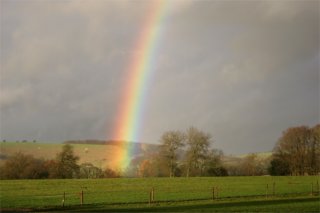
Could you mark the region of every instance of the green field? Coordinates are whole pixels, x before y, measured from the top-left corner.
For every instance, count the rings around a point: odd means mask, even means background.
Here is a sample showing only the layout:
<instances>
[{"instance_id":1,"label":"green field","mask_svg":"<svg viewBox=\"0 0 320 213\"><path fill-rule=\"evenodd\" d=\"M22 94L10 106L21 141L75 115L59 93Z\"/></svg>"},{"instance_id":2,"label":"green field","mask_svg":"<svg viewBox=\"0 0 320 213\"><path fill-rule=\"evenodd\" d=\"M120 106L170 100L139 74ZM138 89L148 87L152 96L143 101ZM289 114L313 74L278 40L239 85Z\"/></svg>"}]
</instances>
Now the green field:
<instances>
[{"instance_id":1,"label":"green field","mask_svg":"<svg viewBox=\"0 0 320 213\"><path fill-rule=\"evenodd\" d=\"M262 208L261 211L267 211L262 206L272 206L276 205L293 207L290 202L300 203L299 206L315 211L319 209L319 197L317 193L319 177L312 176L300 177L275 177L265 176L263 177L245 177L179 178L131 178L109 179L84 179L62 180L2 180L0 185L1 187L1 193L0 197L2 210L15 209L60 209L62 205L63 195L65 193L64 209L73 210L90 210L105 211L108 209L123 211L133 209L146 211L151 210L158 211L175 211L186 208L185 211L189 211L203 208L208 209L216 208L220 206L216 211L222 211L225 202L225 207L227 211L234 211L228 208L236 203L243 207L235 206L234 208L238 210L247 206L251 203L254 208ZM154 188L154 202L149 206L150 191ZM80 192L83 191L83 201L84 205L80 207ZM215 198L213 201L213 187L215 187L214 194ZM194 207L187 208L188 204Z\"/></svg>"},{"instance_id":2,"label":"green field","mask_svg":"<svg viewBox=\"0 0 320 213\"><path fill-rule=\"evenodd\" d=\"M32 142L24 143L20 143L8 142L6 143L1 143L0 153L5 156L10 156L18 152L25 154L33 155L36 158L41 158L47 160L54 159L57 153L61 152L62 148L64 144L60 143L30 143ZM75 155L80 156L79 164L84 163L90 162L95 166L99 168L105 168L109 166L108 163L113 161L110 157L112 152L117 152L118 147L110 145L101 145L79 144L72 144L74 151ZM84 150L88 150L87 152Z\"/></svg>"}]
</instances>

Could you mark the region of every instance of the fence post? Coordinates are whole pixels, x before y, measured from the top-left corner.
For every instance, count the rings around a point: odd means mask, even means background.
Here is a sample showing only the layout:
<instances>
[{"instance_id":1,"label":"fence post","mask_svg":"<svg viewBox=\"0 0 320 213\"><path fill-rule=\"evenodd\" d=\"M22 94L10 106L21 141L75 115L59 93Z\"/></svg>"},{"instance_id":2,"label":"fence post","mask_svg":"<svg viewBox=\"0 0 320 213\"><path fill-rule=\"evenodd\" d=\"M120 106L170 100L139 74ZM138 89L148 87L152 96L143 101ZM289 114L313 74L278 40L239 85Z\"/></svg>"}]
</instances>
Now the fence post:
<instances>
[{"instance_id":1,"label":"fence post","mask_svg":"<svg viewBox=\"0 0 320 213\"><path fill-rule=\"evenodd\" d=\"M149 190L149 204L150 206L153 200L153 190L152 188L150 192Z\"/></svg>"},{"instance_id":2,"label":"fence post","mask_svg":"<svg viewBox=\"0 0 320 213\"><path fill-rule=\"evenodd\" d=\"M313 181L311 184L311 195L312 197L314 193L313 188Z\"/></svg>"},{"instance_id":3,"label":"fence post","mask_svg":"<svg viewBox=\"0 0 320 213\"><path fill-rule=\"evenodd\" d=\"M265 193L266 196L266 200L268 197L268 183L266 186L266 195Z\"/></svg>"},{"instance_id":4,"label":"fence post","mask_svg":"<svg viewBox=\"0 0 320 213\"><path fill-rule=\"evenodd\" d=\"M152 197L151 198L152 202L154 202L154 188L153 186L151 193Z\"/></svg>"},{"instance_id":5,"label":"fence post","mask_svg":"<svg viewBox=\"0 0 320 213\"><path fill-rule=\"evenodd\" d=\"M273 193L272 191L274 197L275 195L275 182L273 182Z\"/></svg>"},{"instance_id":6,"label":"fence post","mask_svg":"<svg viewBox=\"0 0 320 213\"><path fill-rule=\"evenodd\" d=\"M80 196L80 203L82 207L83 204L83 191L82 189Z\"/></svg>"},{"instance_id":7,"label":"fence post","mask_svg":"<svg viewBox=\"0 0 320 213\"><path fill-rule=\"evenodd\" d=\"M65 201L65 191L63 194L62 205L62 207L64 207Z\"/></svg>"}]
</instances>

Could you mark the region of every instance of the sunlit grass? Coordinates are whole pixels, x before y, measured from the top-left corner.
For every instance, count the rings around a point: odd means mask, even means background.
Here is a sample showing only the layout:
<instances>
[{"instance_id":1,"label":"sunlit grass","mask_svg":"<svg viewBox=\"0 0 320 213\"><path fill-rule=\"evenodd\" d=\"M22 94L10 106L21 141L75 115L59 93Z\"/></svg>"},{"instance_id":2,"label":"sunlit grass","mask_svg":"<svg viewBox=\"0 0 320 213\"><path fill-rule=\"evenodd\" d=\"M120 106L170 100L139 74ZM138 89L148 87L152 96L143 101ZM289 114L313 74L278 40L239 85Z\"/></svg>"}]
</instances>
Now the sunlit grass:
<instances>
[{"instance_id":1,"label":"sunlit grass","mask_svg":"<svg viewBox=\"0 0 320 213\"><path fill-rule=\"evenodd\" d=\"M189 200L210 200L213 196L213 187L215 187L215 199L222 199L248 197L262 197L266 199L271 199L273 194L273 183L275 183L275 188L274 192L276 196L307 195L311 194L312 186L314 191L316 191L318 177L313 176L301 177L278 177L265 176L261 177L212 177L176 178L130 178L108 179L88 179L58 180L3 180L0 182L1 190L1 208L7 208L28 207L37 208L47 206L61 206L64 192L65 194L65 206L80 205L80 197L79 192L84 191L84 204L97 204L102 203L106 204L119 203L148 203L151 189L154 188L154 197L156 202L178 201Z\"/></svg>"}]
</instances>

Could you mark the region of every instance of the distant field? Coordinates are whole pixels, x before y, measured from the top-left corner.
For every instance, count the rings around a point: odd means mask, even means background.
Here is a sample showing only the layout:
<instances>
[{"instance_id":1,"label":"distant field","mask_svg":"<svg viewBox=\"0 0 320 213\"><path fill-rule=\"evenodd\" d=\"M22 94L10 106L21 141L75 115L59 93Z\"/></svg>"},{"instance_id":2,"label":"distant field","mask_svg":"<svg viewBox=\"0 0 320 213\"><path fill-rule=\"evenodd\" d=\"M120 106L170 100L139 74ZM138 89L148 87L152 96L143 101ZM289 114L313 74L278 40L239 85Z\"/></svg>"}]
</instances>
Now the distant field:
<instances>
[{"instance_id":1,"label":"distant field","mask_svg":"<svg viewBox=\"0 0 320 213\"><path fill-rule=\"evenodd\" d=\"M109 205L116 205L120 208L129 205L140 205L145 206L149 201L151 189L154 188L154 202L167 207L173 203L204 201L213 199L213 187L215 187L215 201L238 202L238 201L245 202L252 199L269 200L284 198L289 199L303 196L303 199L315 198L320 199L315 195L318 190L318 185L319 177L312 176L302 177L273 177L265 176L263 177L219 177L206 178L202 177L188 178L131 178L109 179L85 179L63 180L4 180L0 181L1 193L0 197L2 209L23 208L60 208L62 204L63 194L65 192L65 207L74 208L80 204L80 192L83 191L84 197L84 204L89 204L94 206ZM312 208L319 207L313 203L318 203L310 200ZM161 202L171 202L167 204ZM311 196L312 191L315 193Z\"/></svg>"},{"instance_id":2,"label":"distant field","mask_svg":"<svg viewBox=\"0 0 320 213\"><path fill-rule=\"evenodd\" d=\"M25 154L30 154L37 158L50 159L54 159L57 153L61 151L64 144L54 144L38 143L34 143L28 142L30 143L1 143L1 154L9 156L17 152L21 152ZM79 164L89 162L95 165L95 166L104 168L108 166L108 161L109 163L112 161L111 157L111 153L115 151L118 147L115 146L99 145L77 144L73 144L75 154L80 157ZM86 149L88 150L86 153Z\"/></svg>"},{"instance_id":3,"label":"distant field","mask_svg":"<svg viewBox=\"0 0 320 213\"><path fill-rule=\"evenodd\" d=\"M85 144L71 144L74 148L75 154L80 157L79 164L84 163L91 163L96 167L104 169L110 165L113 165L113 153L116 153L121 147L113 144L109 145ZM37 143L29 142L25 143L19 142L20 143L12 142L7 142L5 143L1 142L0 147L1 161L13 154L19 152L26 154L30 154L37 158L50 159L54 159L57 153L61 151L64 144L44 143ZM142 153L144 149L148 149L150 145L146 144L136 144L138 150L136 154Z\"/></svg>"},{"instance_id":4,"label":"distant field","mask_svg":"<svg viewBox=\"0 0 320 213\"><path fill-rule=\"evenodd\" d=\"M256 153L257 157L260 159L265 159L269 157L271 157L272 153L273 152L258 152L260 153ZM244 155L240 155L237 157L244 158L250 155L251 154L242 154Z\"/></svg>"}]
</instances>

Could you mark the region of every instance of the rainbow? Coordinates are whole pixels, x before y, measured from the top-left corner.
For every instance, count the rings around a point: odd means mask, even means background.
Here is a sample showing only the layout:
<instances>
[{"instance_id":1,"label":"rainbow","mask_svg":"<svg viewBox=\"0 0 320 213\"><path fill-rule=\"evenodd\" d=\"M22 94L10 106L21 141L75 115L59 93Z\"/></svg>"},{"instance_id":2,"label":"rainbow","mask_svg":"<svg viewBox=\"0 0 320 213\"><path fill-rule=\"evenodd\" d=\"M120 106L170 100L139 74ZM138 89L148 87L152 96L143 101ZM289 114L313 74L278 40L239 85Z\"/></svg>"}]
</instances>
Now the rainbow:
<instances>
[{"instance_id":1,"label":"rainbow","mask_svg":"<svg viewBox=\"0 0 320 213\"><path fill-rule=\"evenodd\" d=\"M155 57L159 46L167 11L168 1L164 0L156 0L158 1L153 1L150 9L146 17L138 38L135 43L134 48L135 52L130 60L127 70L126 80L124 84L124 88L117 115L113 138L118 141L119 148L114 155L114 159L113 166L122 169L126 168L130 162L134 149L134 144L125 142L134 142L138 141L139 131L141 128L143 117L144 108L147 96L148 84L150 82L152 75L155 70Z\"/></svg>"}]
</instances>

